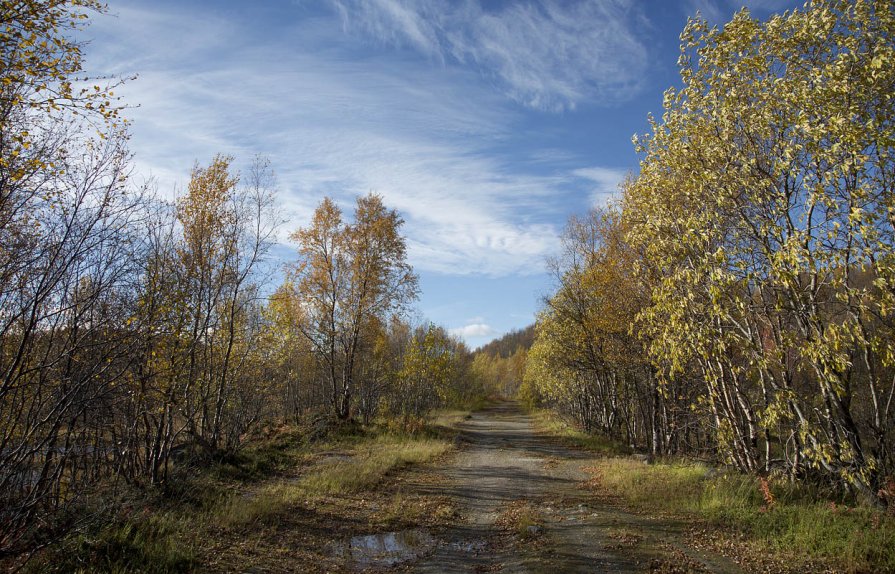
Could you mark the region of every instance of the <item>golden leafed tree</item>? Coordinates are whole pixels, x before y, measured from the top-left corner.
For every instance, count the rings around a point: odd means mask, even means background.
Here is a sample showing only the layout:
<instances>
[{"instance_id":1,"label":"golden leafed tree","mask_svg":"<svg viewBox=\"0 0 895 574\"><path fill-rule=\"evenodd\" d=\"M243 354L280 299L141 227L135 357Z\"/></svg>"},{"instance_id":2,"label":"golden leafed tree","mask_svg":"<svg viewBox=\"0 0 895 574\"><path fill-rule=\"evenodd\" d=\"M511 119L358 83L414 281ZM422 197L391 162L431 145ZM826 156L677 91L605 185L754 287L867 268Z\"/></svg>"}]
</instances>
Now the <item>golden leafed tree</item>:
<instances>
[{"instance_id":1,"label":"golden leafed tree","mask_svg":"<svg viewBox=\"0 0 895 574\"><path fill-rule=\"evenodd\" d=\"M820 472L874 501L884 478L893 472L893 344L893 261L895 257L895 220L893 216L895 115L895 14L891 2L882 0L816 1L761 23L743 10L721 29L693 19L683 33L680 65L683 88L666 92L664 115L637 144L644 156L639 176L626 187L624 209L631 243L645 254L647 266L662 273L639 324L650 339L652 356L673 375L696 364L705 383L702 405L712 418L722 452L729 461L749 471L768 466L772 442L778 444L792 473Z\"/></svg>"},{"instance_id":2,"label":"golden leafed tree","mask_svg":"<svg viewBox=\"0 0 895 574\"><path fill-rule=\"evenodd\" d=\"M299 260L292 270L295 284L307 313L303 331L323 365L321 384L325 385L333 412L342 419L350 417L359 359L375 345L369 334L377 332L369 327L374 323L385 324L391 314L400 314L417 295L418 281L406 259L406 242L400 231L403 221L396 211L387 209L378 195L371 194L357 199L353 222L343 222L341 209L330 199L325 199L315 211L310 225L295 232L291 238L299 244Z\"/></svg>"}]
</instances>

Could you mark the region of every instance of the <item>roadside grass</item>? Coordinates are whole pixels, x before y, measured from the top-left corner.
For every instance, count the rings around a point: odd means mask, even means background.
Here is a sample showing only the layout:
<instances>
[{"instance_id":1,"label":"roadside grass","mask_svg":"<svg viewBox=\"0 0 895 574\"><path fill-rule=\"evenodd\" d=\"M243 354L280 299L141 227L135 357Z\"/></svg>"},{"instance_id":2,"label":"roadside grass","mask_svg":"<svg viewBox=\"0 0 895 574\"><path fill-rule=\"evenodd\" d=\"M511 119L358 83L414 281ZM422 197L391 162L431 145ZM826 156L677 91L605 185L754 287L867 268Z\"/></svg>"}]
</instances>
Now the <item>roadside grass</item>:
<instances>
[{"instance_id":1,"label":"roadside grass","mask_svg":"<svg viewBox=\"0 0 895 574\"><path fill-rule=\"evenodd\" d=\"M681 516L699 516L713 523L745 534L753 551L759 553L772 551L781 557L805 558L827 564L848 572L895 572L895 516L863 505L831 500L816 488L783 480L768 480L733 472L718 474L702 463L682 460L668 460L649 465L630 458L609 457L600 460L589 470L593 476L591 485L617 495L633 506L645 510Z\"/></svg>"},{"instance_id":2,"label":"roadside grass","mask_svg":"<svg viewBox=\"0 0 895 574\"><path fill-rule=\"evenodd\" d=\"M486 398L475 398L458 407L440 409L430 412L426 417L405 419L400 418L384 419L377 421L378 426L393 434L416 436L420 435L438 438L446 438L453 439L458 432L458 425L472 417L472 412L483 409L496 401Z\"/></svg>"},{"instance_id":3,"label":"roadside grass","mask_svg":"<svg viewBox=\"0 0 895 574\"><path fill-rule=\"evenodd\" d=\"M702 464L679 461L650 464L630 458L611 457L600 460L590 471L600 486L637 506L670 513L691 512L697 509L694 502L698 501L705 486L704 479L708 469Z\"/></svg>"},{"instance_id":4,"label":"roadside grass","mask_svg":"<svg viewBox=\"0 0 895 574\"><path fill-rule=\"evenodd\" d=\"M401 469L411 464L427 462L445 453L450 447L450 442L438 439L384 435L365 443L355 450L349 457L318 465L301 479L297 485L299 489L311 494L332 495L356 492L375 487L388 472Z\"/></svg>"},{"instance_id":5,"label":"roadside grass","mask_svg":"<svg viewBox=\"0 0 895 574\"><path fill-rule=\"evenodd\" d=\"M546 409L535 409L531 411L535 425L539 432L549 435L559 440L566 445L591 451L605 455L627 454L631 452L629 448L618 442L601 435L586 432L569 423L552 410Z\"/></svg>"},{"instance_id":6,"label":"roadside grass","mask_svg":"<svg viewBox=\"0 0 895 574\"><path fill-rule=\"evenodd\" d=\"M713 525L745 535L747 545L756 557L771 552L782 562L822 562L846 572L895 572L895 512L883 512L852 500L839 499L831 492L806 483L791 482L784 479L764 479L736 472L718 471L701 462L684 459L663 459L650 464L629 456L630 450L615 441L577 429L550 410L536 410L532 412L539 430L571 446L588 450L603 456L588 470L592 475L587 484L597 491L617 496L636 509L680 517L698 517Z\"/></svg>"},{"instance_id":7,"label":"roadside grass","mask_svg":"<svg viewBox=\"0 0 895 574\"><path fill-rule=\"evenodd\" d=\"M42 572L145 572L172 573L190 571L197 563L198 557L194 541L188 534L190 528L179 513L164 511L149 514L137 520L121 520L107 526L93 536L82 535L75 544L70 544L65 554L57 554L50 560L39 560L28 564L27 571Z\"/></svg>"},{"instance_id":8,"label":"roadside grass","mask_svg":"<svg viewBox=\"0 0 895 574\"><path fill-rule=\"evenodd\" d=\"M437 429L445 429L452 431L459 424L471 417L471 412L470 410L450 409L443 409L432 414L432 426ZM471 410L476 410L483 407L480 405L476 408Z\"/></svg>"},{"instance_id":9,"label":"roadside grass","mask_svg":"<svg viewBox=\"0 0 895 574\"><path fill-rule=\"evenodd\" d=\"M389 473L411 465L430 461L448 451L450 447L450 442L436 439L407 437L385 434L371 437L361 442L352 439L352 449L329 456L308 465L306 470L299 476L267 483L247 494L231 494L223 499L211 509L212 523L227 528L235 528L269 520L302 500L315 499L322 496L334 496L359 492L374 489ZM332 451L338 444L329 443L325 451Z\"/></svg>"},{"instance_id":10,"label":"roadside grass","mask_svg":"<svg viewBox=\"0 0 895 574\"><path fill-rule=\"evenodd\" d=\"M335 431L323 440L307 443L301 430L291 427L276 429L238 454L198 471L184 472L167 492L135 494L117 504L105 500L105 507L115 508L25 565L24 572L137 572L170 573L190 571L202 565L202 551L213 542L262 524L271 524L301 501L325 502L328 497L375 490L389 474L411 465L431 461L451 449L451 441L440 437L446 430L431 430L429 422L424 432L413 434L400 433L379 425L363 428L355 426ZM458 411L448 417L448 422L465 418L469 413Z\"/></svg>"}]
</instances>

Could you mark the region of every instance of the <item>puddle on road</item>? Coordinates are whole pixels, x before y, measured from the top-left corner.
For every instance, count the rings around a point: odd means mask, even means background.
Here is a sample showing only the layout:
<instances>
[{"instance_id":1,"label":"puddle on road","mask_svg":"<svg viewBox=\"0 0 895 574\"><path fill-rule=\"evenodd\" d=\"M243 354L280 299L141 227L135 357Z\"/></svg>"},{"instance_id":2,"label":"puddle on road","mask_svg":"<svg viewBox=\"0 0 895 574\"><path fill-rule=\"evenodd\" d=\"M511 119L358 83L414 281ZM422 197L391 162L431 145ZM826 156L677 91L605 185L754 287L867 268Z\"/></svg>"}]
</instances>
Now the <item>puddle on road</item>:
<instances>
[{"instance_id":1,"label":"puddle on road","mask_svg":"<svg viewBox=\"0 0 895 574\"><path fill-rule=\"evenodd\" d=\"M378 567L389 567L420 558L436 546L437 541L427 530L417 529L352 537L349 541L336 545L336 555L351 561L357 568Z\"/></svg>"},{"instance_id":2,"label":"puddle on road","mask_svg":"<svg viewBox=\"0 0 895 574\"><path fill-rule=\"evenodd\" d=\"M422 558L438 546L446 543L438 539L425 529L412 529L401 531L374 534L363 536L356 536L335 546L335 555L348 561L357 569L391 567ZM457 541L446 544L452 551L468 554L478 554L486 550L487 542L483 539L470 541Z\"/></svg>"}]
</instances>

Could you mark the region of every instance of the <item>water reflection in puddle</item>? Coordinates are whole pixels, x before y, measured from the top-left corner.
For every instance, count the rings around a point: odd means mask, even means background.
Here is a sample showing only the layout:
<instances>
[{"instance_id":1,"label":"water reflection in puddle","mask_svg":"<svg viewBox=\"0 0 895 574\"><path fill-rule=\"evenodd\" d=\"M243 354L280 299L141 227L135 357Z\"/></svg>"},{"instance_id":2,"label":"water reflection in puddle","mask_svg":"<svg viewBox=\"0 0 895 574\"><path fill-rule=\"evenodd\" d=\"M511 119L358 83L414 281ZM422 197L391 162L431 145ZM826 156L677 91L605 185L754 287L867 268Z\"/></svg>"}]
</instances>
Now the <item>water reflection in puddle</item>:
<instances>
[{"instance_id":1,"label":"water reflection in puddle","mask_svg":"<svg viewBox=\"0 0 895 574\"><path fill-rule=\"evenodd\" d=\"M468 554L478 554L486 550L487 544L485 540L476 540L472 541L467 541L453 542L449 545L452 550Z\"/></svg>"},{"instance_id":2,"label":"water reflection in puddle","mask_svg":"<svg viewBox=\"0 0 895 574\"><path fill-rule=\"evenodd\" d=\"M347 542L337 546L337 554L351 561L359 568L395 566L404 562L416 559L424 555L436 545L437 541L430 533L421 529L408 530L353 537Z\"/></svg>"},{"instance_id":3,"label":"water reflection in puddle","mask_svg":"<svg viewBox=\"0 0 895 574\"><path fill-rule=\"evenodd\" d=\"M451 551L472 554L478 554L486 550L486 540L460 541L446 543L436 538L425 529L412 529L402 531L382 533L363 536L356 536L336 546L336 555L352 563L356 569L390 567L421 558L440 545L446 545Z\"/></svg>"}]
</instances>

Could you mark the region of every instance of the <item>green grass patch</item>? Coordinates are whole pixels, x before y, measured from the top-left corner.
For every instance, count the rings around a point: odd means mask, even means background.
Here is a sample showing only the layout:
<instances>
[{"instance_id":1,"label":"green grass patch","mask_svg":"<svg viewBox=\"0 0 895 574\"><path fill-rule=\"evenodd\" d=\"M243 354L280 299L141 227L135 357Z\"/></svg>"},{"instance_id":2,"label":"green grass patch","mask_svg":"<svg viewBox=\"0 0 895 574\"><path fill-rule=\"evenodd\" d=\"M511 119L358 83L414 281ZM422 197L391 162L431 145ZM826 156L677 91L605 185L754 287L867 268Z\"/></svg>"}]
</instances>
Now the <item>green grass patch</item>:
<instances>
[{"instance_id":1,"label":"green grass patch","mask_svg":"<svg viewBox=\"0 0 895 574\"><path fill-rule=\"evenodd\" d=\"M587 433L575 427L550 410L533 410L532 414L539 431L550 435L571 446L585 449L604 455L588 470L593 474L589 484L598 490L619 496L629 504L649 512L659 512L682 517L699 517L717 525L743 533L756 553L772 552L779 557L820 562L848 572L895 572L895 514L836 498L833 493L806 483L791 482L785 479L765 480L735 472L720 472L702 463L684 459L665 459L652 464L622 455L629 454L626 447L604 437Z\"/></svg>"},{"instance_id":2,"label":"green grass patch","mask_svg":"<svg viewBox=\"0 0 895 574\"><path fill-rule=\"evenodd\" d=\"M53 569L58 572L142 572L167 573L187 572L195 566L198 558L193 542L187 534L190 530L190 525L186 524L183 518L175 513L165 512L148 516L142 521L125 521L105 529L95 538L82 538L75 554L69 556L75 560L54 560ZM36 571L47 571L48 564L41 564ZM88 567L78 563L87 563Z\"/></svg>"},{"instance_id":3,"label":"green grass patch","mask_svg":"<svg viewBox=\"0 0 895 574\"><path fill-rule=\"evenodd\" d=\"M628 458L607 458L598 462L593 471L599 484L610 492L620 496L630 503L642 507L668 512L690 512L695 509L705 485L706 467L697 463L674 462L649 465L644 462Z\"/></svg>"},{"instance_id":4,"label":"green grass patch","mask_svg":"<svg viewBox=\"0 0 895 574\"><path fill-rule=\"evenodd\" d=\"M843 504L823 499L815 488L782 480L762 483L759 478L738 473L716 474L700 462L668 461L650 465L628 458L608 458L600 461L591 469L595 484L620 496L632 505L646 510L670 512L679 515L696 515L747 534L753 546L760 549L770 549L781 555L800 555L830 564L849 572L895 572L895 516L868 507Z\"/></svg>"},{"instance_id":5,"label":"green grass patch","mask_svg":"<svg viewBox=\"0 0 895 574\"><path fill-rule=\"evenodd\" d=\"M391 471L415 463L427 462L446 452L450 447L450 443L444 440L429 438L411 438L388 435L383 435L346 454L345 458L337 457L330 461L320 464L304 476L299 483L299 487L313 494L337 494L350 493L374 487Z\"/></svg>"}]
</instances>

